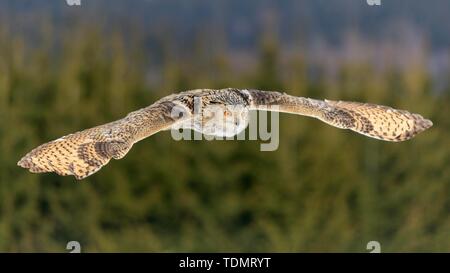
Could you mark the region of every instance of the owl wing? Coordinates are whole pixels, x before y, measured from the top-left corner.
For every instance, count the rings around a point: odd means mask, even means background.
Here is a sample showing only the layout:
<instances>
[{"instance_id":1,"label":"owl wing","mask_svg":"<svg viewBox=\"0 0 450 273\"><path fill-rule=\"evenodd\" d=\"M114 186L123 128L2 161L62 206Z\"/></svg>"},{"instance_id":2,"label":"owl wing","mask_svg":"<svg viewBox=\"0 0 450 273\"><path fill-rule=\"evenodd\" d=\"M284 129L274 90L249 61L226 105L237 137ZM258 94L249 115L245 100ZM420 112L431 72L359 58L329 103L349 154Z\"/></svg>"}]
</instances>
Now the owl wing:
<instances>
[{"instance_id":1,"label":"owl wing","mask_svg":"<svg viewBox=\"0 0 450 273\"><path fill-rule=\"evenodd\" d=\"M321 100L292 96L277 92L270 92L255 90L248 90L251 96L254 109L263 109L309 116L316 118L336 127L344 129L349 129L364 135L381 140L398 142L410 139L419 133L431 127L434 124L429 120L424 118L418 114L414 114L404 110L399 110L386 106L365 103L341 101Z\"/></svg>"},{"instance_id":2,"label":"owl wing","mask_svg":"<svg viewBox=\"0 0 450 273\"><path fill-rule=\"evenodd\" d=\"M23 157L18 163L19 166L29 169L32 173L54 172L60 175L73 175L78 179L82 179L96 172L109 162L111 158L118 159L122 158L130 149L134 143L159 131L168 129L176 123L189 118L189 112L183 107L171 101L163 101L131 113L124 118L116 121L74 133L44 144L34 149Z\"/></svg>"}]
</instances>

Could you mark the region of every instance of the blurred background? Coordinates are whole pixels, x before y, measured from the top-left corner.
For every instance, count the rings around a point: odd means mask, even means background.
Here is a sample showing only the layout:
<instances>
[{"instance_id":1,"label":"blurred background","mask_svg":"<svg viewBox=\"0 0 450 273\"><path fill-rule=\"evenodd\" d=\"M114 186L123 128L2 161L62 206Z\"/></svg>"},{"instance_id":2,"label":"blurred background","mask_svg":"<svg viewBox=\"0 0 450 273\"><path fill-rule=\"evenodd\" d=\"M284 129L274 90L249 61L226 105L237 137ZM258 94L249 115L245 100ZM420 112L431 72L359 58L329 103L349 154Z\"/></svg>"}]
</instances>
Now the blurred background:
<instances>
[{"instance_id":1,"label":"blurred background","mask_svg":"<svg viewBox=\"0 0 450 273\"><path fill-rule=\"evenodd\" d=\"M450 1L381 0L381 6L369 6L365 0L244 1L240 0L141 0L81 0L81 6L68 6L65 0L0 0L0 252L64 252L68 241L79 241L83 251L98 252L123 251L167 252L174 251L367 252L366 243L372 240L379 241L383 252L450 251ZM434 127L408 142L391 143L374 140L345 130L339 130L312 119L280 114L280 147L274 152L260 152L260 141L174 141L168 132L159 133L135 145L123 160L111 162L96 174L80 182L73 178L47 174L36 175L16 166L17 160L37 145L76 131L121 118L129 112L147 106L162 96L189 89L227 87L284 91L297 96L372 102L420 113L434 122Z\"/></svg>"}]
</instances>

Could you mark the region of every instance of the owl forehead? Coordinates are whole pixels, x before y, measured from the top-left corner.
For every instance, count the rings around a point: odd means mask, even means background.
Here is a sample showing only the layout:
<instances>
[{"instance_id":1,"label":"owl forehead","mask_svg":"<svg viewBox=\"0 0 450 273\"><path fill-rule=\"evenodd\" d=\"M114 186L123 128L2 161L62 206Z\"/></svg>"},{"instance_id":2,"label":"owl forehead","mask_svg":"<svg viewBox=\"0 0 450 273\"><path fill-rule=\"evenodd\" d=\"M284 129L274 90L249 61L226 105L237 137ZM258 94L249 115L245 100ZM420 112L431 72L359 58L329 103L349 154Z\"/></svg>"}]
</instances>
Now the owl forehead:
<instances>
[{"instance_id":1,"label":"owl forehead","mask_svg":"<svg viewBox=\"0 0 450 273\"><path fill-rule=\"evenodd\" d=\"M210 104L205 104L203 107L203 112L226 112L230 114L239 114L248 112L248 108L245 105L241 104L228 104L208 103Z\"/></svg>"}]
</instances>

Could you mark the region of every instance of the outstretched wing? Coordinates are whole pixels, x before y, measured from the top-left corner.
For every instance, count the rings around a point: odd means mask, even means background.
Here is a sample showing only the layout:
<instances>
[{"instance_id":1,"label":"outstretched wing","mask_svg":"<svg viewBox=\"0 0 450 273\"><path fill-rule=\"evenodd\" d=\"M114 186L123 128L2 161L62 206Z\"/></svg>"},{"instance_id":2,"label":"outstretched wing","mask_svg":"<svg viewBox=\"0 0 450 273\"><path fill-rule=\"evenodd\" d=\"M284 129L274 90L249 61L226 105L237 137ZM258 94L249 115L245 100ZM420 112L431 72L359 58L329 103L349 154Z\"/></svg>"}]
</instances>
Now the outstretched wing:
<instances>
[{"instance_id":1,"label":"outstretched wing","mask_svg":"<svg viewBox=\"0 0 450 273\"><path fill-rule=\"evenodd\" d=\"M177 122L189 118L189 113L182 107L170 101L164 101L128 114L125 118L109 123L68 135L42 145L34 149L23 157L18 163L19 166L26 168L35 173L50 172L54 172L60 175L73 175L78 179L82 179L96 172L110 161L111 158L118 159L122 158L130 149L134 143L144 138L154 134L162 130L168 129Z\"/></svg>"},{"instance_id":2,"label":"outstretched wing","mask_svg":"<svg viewBox=\"0 0 450 273\"><path fill-rule=\"evenodd\" d=\"M252 98L253 104L252 109L263 109L290 113L314 117L338 128L349 129L367 136L382 140L398 142L410 139L419 133L431 127L434 124L429 120L424 118L418 114L414 114L404 110L399 110L386 106L365 103L325 100L325 101L293 96L276 92L270 92L255 90L248 90Z\"/></svg>"}]
</instances>

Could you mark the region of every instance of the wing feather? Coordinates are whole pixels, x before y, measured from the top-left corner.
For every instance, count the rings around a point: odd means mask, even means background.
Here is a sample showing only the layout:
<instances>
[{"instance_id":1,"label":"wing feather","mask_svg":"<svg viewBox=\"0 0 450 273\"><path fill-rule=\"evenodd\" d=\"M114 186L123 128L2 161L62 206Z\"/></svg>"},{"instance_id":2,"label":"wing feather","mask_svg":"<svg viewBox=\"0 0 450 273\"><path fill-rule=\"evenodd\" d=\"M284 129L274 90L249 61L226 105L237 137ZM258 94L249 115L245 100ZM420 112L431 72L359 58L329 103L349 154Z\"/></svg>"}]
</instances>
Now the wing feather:
<instances>
[{"instance_id":1,"label":"wing feather","mask_svg":"<svg viewBox=\"0 0 450 273\"><path fill-rule=\"evenodd\" d=\"M381 140L397 142L407 140L412 138L419 133L431 127L433 124L430 120L423 118L421 115L408 112L409 111L395 109L387 106L365 103L340 101L322 100L291 96L283 93L254 90L248 90L253 100L252 109L265 109L302 115L313 117L323 121L333 126L344 129L349 129L364 135Z\"/></svg>"},{"instance_id":2,"label":"wing feather","mask_svg":"<svg viewBox=\"0 0 450 273\"><path fill-rule=\"evenodd\" d=\"M134 143L144 138L171 127L175 123L188 117L186 110L178 108L175 112L173 109L179 105L169 101L164 101L131 113L124 118L117 121L102 125L65 136L37 147L23 157L17 164L33 173L54 172L60 175L73 175L78 179L82 179L96 172L109 162L111 158L118 159L122 158L131 148Z\"/></svg>"}]
</instances>

